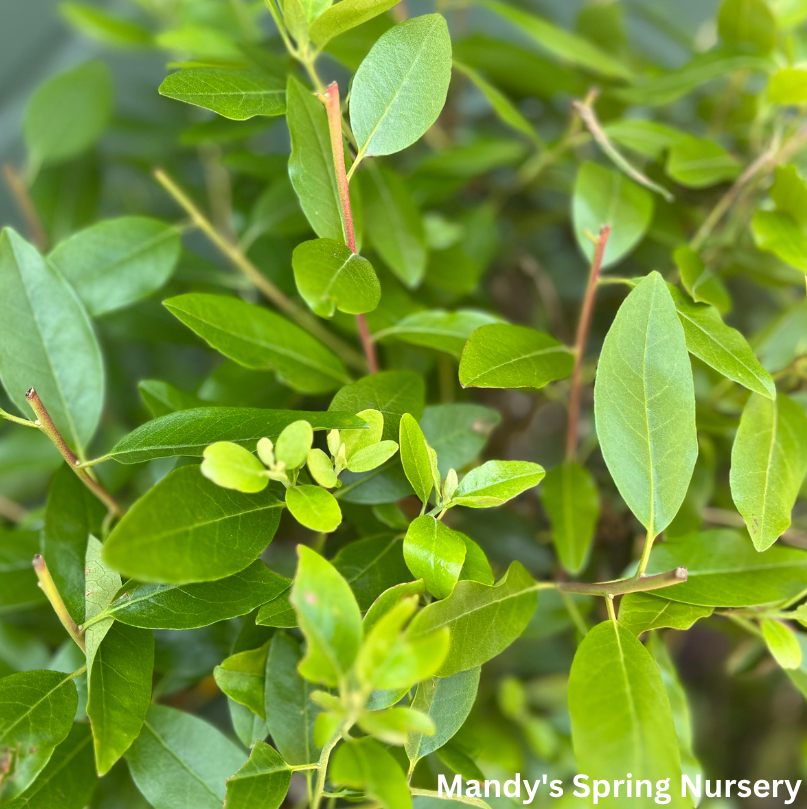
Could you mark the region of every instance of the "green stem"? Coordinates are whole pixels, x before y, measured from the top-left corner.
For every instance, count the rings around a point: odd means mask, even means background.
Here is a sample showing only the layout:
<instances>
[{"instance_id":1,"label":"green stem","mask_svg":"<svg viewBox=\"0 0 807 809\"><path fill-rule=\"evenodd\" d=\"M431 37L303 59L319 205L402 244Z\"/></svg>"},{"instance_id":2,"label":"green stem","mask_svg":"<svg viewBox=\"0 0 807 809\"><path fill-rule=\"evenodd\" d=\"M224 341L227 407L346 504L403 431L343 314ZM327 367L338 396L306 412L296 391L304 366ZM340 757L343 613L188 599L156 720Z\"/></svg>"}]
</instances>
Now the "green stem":
<instances>
[{"instance_id":1,"label":"green stem","mask_svg":"<svg viewBox=\"0 0 807 809\"><path fill-rule=\"evenodd\" d=\"M323 796L325 784L327 776L327 769L330 756L334 748L343 735L349 731L353 723L352 721L346 721L333 737L322 749L319 761L316 767L317 777L310 809L319 809L319 805Z\"/></svg>"},{"instance_id":2,"label":"green stem","mask_svg":"<svg viewBox=\"0 0 807 809\"><path fill-rule=\"evenodd\" d=\"M617 620L613 603L614 597L613 595L606 595L605 600L609 618L612 622L616 623Z\"/></svg>"},{"instance_id":3,"label":"green stem","mask_svg":"<svg viewBox=\"0 0 807 809\"><path fill-rule=\"evenodd\" d=\"M86 652L83 634L71 616L57 588L44 559L40 554L35 554L33 561L33 567L38 579L40 588L46 596L63 626L68 633L82 651Z\"/></svg>"},{"instance_id":4,"label":"green stem","mask_svg":"<svg viewBox=\"0 0 807 809\"><path fill-rule=\"evenodd\" d=\"M32 421L12 415L0 408L0 419L4 419L17 424L28 427L39 428L39 425Z\"/></svg>"},{"instance_id":5,"label":"green stem","mask_svg":"<svg viewBox=\"0 0 807 809\"><path fill-rule=\"evenodd\" d=\"M588 628L580 612L569 593L561 591L561 596L568 613L573 623L582 636L584 636L588 633Z\"/></svg>"},{"instance_id":6,"label":"green stem","mask_svg":"<svg viewBox=\"0 0 807 809\"><path fill-rule=\"evenodd\" d=\"M655 535L651 533L650 529L648 529L642 555L638 567L636 576L641 577L643 576L647 568L655 539Z\"/></svg>"},{"instance_id":7,"label":"green stem","mask_svg":"<svg viewBox=\"0 0 807 809\"><path fill-rule=\"evenodd\" d=\"M286 48L291 55L298 59L298 53L296 49L292 44L287 34L285 24L281 17L280 13L273 0L264 0L267 6L283 41Z\"/></svg>"}]
</instances>

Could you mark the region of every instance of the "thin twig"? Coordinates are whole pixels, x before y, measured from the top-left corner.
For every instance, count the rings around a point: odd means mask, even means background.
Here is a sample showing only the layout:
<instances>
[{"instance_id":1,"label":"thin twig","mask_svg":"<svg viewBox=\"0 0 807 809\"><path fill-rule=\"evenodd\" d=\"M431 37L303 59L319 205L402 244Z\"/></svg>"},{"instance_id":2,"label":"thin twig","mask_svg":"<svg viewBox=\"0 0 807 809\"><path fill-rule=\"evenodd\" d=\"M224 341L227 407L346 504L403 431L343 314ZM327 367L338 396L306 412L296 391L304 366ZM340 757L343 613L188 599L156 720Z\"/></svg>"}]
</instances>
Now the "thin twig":
<instances>
[{"instance_id":1,"label":"thin twig","mask_svg":"<svg viewBox=\"0 0 807 809\"><path fill-rule=\"evenodd\" d=\"M562 592L602 596L614 596L630 593L651 591L682 583L687 581L687 568L680 567L666 572L650 576L636 576L626 579L611 582L595 583L561 582L557 584L557 589Z\"/></svg>"},{"instance_id":2,"label":"thin twig","mask_svg":"<svg viewBox=\"0 0 807 809\"><path fill-rule=\"evenodd\" d=\"M588 283L584 299L577 331L575 361L572 376L567 425L566 446L566 456L568 460L574 460L577 452L579 414L580 404L581 370L590 324L598 280L604 254L611 231L611 225L602 225L599 234L595 247L591 265Z\"/></svg>"},{"instance_id":3,"label":"thin twig","mask_svg":"<svg viewBox=\"0 0 807 809\"><path fill-rule=\"evenodd\" d=\"M0 516L14 523L22 523L28 516L28 512L24 507L13 501L1 495L0 496Z\"/></svg>"},{"instance_id":4,"label":"thin twig","mask_svg":"<svg viewBox=\"0 0 807 809\"><path fill-rule=\"evenodd\" d=\"M17 206L26 223L28 235L32 243L43 253L48 249L49 241L47 233L41 218L25 182L11 164L6 163L3 167L4 179Z\"/></svg>"},{"instance_id":5,"label":"thin twig","mask_svg":"<svg viewBox=\"0 0 807 809\"><path fill-rule=\"evenodd\" d=\"M123 516L124 511L110 494L82 467L81 462L67 444L55 425L50 415L35 389L31 387L25 395L37 418L36 423L40 430L48 436L70 467L85 485L108 509L118 517Z\"/></svg>"},{"instance_id":6,"label":"thin twig","mask_svg":"<svg viewBox=\"0 0 807 809\"><path fill-rule=\"evenodd\" d=\"M63 626L82 651L86 652L85 643L82 633L70 614L57 588L44 559L40 554L35 554L32 564L39 581L39 586L45 594Z\"/></svg>"}]
</instances>

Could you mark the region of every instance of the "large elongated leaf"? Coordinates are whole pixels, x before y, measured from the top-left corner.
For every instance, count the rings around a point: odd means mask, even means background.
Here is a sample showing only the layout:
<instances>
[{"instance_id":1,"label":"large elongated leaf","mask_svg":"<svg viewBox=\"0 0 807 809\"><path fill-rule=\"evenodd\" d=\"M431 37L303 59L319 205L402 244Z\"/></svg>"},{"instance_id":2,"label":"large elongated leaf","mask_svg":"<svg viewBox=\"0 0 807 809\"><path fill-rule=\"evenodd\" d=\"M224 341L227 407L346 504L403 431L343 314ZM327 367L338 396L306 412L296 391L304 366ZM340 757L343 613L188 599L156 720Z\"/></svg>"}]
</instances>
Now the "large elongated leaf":
<instances>
[{"instance_id":1,"label":"large elongated leaf","mask_svg":"<svg viewBox=\"0 0 807 809\"><path fill-rule=\"evenodd\" d=\"M351 126L362 154L383 155L400 151L418 140L439 116L445 102L451 73L451 41L445 20L437 13L408 20L393 27L376 42L354 76L351 94L350 114Z\"/></svg>"},{"instance_id":2,"label":"large elongated leaf","mask_svg":"<svg viewBox=\"0 0 807 809\"><path fill-rule=\"evenodd\" d=\"M459 310L452 312L434 309L414 313L403 318L394 325L375 334L373 339L378 340L391 337L415 345L442 351L459 358L468 340L475 331L484 326L501 322L499 318L477 310Z\"/></svg>"},{"instance_id":3,"label":"large elongated leaf","mask_svg":"<svg viewBox=\"0 0 807 809\"><path fill-rule=\"evenodd\" d=\"M183 467L171 473L142 497L116 526L104 545L103 556L106 562L127 575L145 582L182 584L220 579L242 570L252 563L271 541L278 526L282 503L266 491L251 495L220 488L203 477L197 467Z\"/></svg>"},{"instance_id":4,"label":"large elongated leaf","mask_svg":"<svg viewBox=\"0 0 807 809\"><path fill-rule=\"evenodd\" d=\"M506 324L493 324L482 326L472 333L462 353L459 371L460 383L465 387L514 388L541 388L549 382L568 376L573 371L574 357L568 348L547 334L525 327Z\"/></svg>"},{"instance_id":5,"label":"large elongated leaf","mask_svg":"<svg viewBox=\"0 0 807 809\"><path fill-rule=\"evenodd\" d=\"M680 566L686 567L688 572L687 582L664 589L664 598L709 607L739 607L770 604L782 602L794 597L807 588L807 551L777 545L761 553L757 552L745 533L723 529L672 539L655 547L648 568L648 574L658 573Z\"/></svg>"},{"instance_id":6,"label":"large elongated leaf","mask_svg":"<svg viewBox=\"0 0 807 809\"><path fill-rule=\"evenodd\" d=\"M649 653L632 634L615 622L605 621L588 633L576 653L569 679L569 706L575 755L579 771L593 779L612 781L614 772L629 773L636 779L648 779L653 783L668 778L675 784L679 783L681 768L679 750L670 705L658 668ZM609 796L599 800L600 805L615 809L624 805L624 798ZM681 808L689 804L673 788L669 805Z\"/></svg>"},{"instance_id":7,"label":"large elongated leaf","mask_svg":"<svg viewBox=\"0 0 807 809\"><path fill-rule=\"evenodd\" d=\"M0 301L0 378L10 398L25 416L32 413L25 396L27 390L34 386L60 432L80 456L94 434L100 418L104 392L104 377L101 353L88 317L76 294L59 273L43 259L36 249L11 229L5 229L0 237L0 287L3 291Z\"/></svg>"},{"instance_id":8,"label":"large elongated leaf","mask_svg":"<svg viewBox=\"0 0 807 809\"><path fill-rule=\"evenodd\" d=\"M181 244L178 230L157 220L143 217L124 217L101 222L77 233L57 246L48 258L72 285L91 315L95 317L117 310L151 294L162 287L170 277L180 256Z\"/></svg>"},{"instance_id":9,"label":"large elongated leaf","mask_svg":"<svg viewBox=\"0 0 807 809\"><path fill-rule=\"evenodd\" d=\"M155 809L174 809L181 805L192 806L196 809L221 809L226 793L225 781L245 763L246 754L212 725L195 716L165 706L151 705L141 734L126 754L126 758L132 778L140 791Z\"/></svg>"},{"instance_id":10,"label":"large elongated leaf","mask_svg":"<svg viewBox=\"0 0 807 809\"><path fill-rule=\"evenodd\" d=\"M170 74L158 88L161 95L210 110L228 119L242 121L257 116L274 116L283 114L285 110L285 92L283 86L270 74L253 71L231 70L213 67L193 67Z\"/></svg>"},{"instance_id":11,"label":"large elongated leaf","mask_svg":"<svg viewBox=\"0 0 807 809\"><path fill-rule=\"evenodd\" d=\"M133 626L154 629L193 629L243 615L279 596L291 586L291 581L269 570L262 561L256 560L244 570L220 580L181 585L175 584L146 584L130 580L116 594L107 612L119 622Z\"/></svg>"},{"instance_id":12,"label":"large elongated leaf","mask_svg":"<svg viewBox=\"0 0 807 809\"><path fill-rule=\"evenodd\" d=\"M753 394L744 408L732 450L730 480L732 497L745 522L757 550L763 551L772 545L791 524L791 513L801 486L807 473L807 416L802 408L786 396L781 395L774 401Z\"/></svg>"},{"instance_id":13,"label":"large elongated leaf","mask_svg":"<svg viewBox=\"0 0 807 809\"><path fill-rule=\"evenodd\" d=\"M445 598L451 594L458 580L466 555L466 546L462 533L453 530L431 516L425 515L419 517L410 524L404 539L403 551L405 560L415 579L423 578L429 592L437 598Z\"/></svg>"},{"instance_id":14,"label":"large elongated leaf","mask_svg":"<svg viewBox=\"0 0 807 809\"><path fill-rule=\"evenodd\" d=\"M295 389L305 393L314 394L332 391L350 379L340 359L321 343L302 329L279 315L263 307L252 305L233 297L203 294L187 294L165 300L164 304L172 313L216 350L246 367L267 370L274 368L281 379Z\"/></svg>"},{"instance_id":15,"label":"large elongated leaf","mask_svg":"<svg viewBox=\"0 0 807 809\"><path fill-rule=\"evenodd\" d=\"M619 623L634 634L638 635L649 630L667 627L682 630L689 629L699 618L708 617L712 612L712 608L669 600L651 593L629 593L620 601Z\"/></svg>"},{"instance_id":16,"label":"large elongated leaf","mask_svg":"<svg viewBox=\"0 0 807 809\"><path fill-rule=\"evenodd\" d=\"M221 441L229 441L254 451L260 438L265 437L275 441L286 426L301 420L308 422L314 430L359 429L366 427L366 423L350 412L341 412L334 408L329 411L297 411L236 407L208 407L181 411L162 416L146 423L120 440L106 456L124 464L139 463L157 458L179 456L202 457L206 446Z\"/></svg>"},{"instance_id":17,"label":"large elongated leaf","mask_svg":"<svg viewBox=\"0 0 807 809\"><path fill-rule=\"evenodd\" d=\"M461 581L456 585L452 594L444 600L434 602L418 613L410 625L409 634L415 639L444 627L451 629L451 643L448 656L436 675L446 677L481 665L500 653L522 634L535 609L538 598L534 580L519 562L513 562L504 577L494 587L471 581Z\"/></svg>"},{"instance_id":18,"label":"large elongated leaf","mask_svg":"<svg viewBox=\"0 0 807 809\"><path fill-rule=\"evenodd\" d=\"M684 332L666 284L658 273L652 272L632 291L620 308L604 343L595 383L595 413L597 430L603 455L620 493L641 523L655 536L670 524L685 497L698 452L693 381Z\"/></svg>"}]
</instances>

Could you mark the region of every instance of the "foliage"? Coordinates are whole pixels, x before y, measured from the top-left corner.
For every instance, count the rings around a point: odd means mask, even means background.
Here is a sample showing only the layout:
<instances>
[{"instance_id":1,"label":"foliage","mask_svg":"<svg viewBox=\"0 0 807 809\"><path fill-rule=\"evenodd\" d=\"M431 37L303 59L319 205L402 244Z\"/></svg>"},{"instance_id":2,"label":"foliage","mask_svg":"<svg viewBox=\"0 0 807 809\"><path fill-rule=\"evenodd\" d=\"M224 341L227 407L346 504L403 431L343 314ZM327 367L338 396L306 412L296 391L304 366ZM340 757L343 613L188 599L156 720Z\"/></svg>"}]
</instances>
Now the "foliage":
<instances>
[{"instance_id":1,"label":"foliage","mask_svg":"<svg viewBox=\"0 0 807 809\"><path fill-rule=\"evenodd\" d=\"M34 93L20 123L27 163L5 171L21 217L0 239L0 807L259 809L363 805L408 809L436 806L438 776L493 777L520 772L676 781L682 773L737 779L778 758L778 777L797 774L804 728L793 702L807 694L807 488L807 303L805 1L727 0L695 26L668 3L585 2L562 18L498 0L410 8L394 0L138 0L111 12L75 1L61 4L63 21L104 46L103 55L47 79ZM163 80L134 85L123 76L114 49L132 50Z\"/></svg>"}]
</instances>

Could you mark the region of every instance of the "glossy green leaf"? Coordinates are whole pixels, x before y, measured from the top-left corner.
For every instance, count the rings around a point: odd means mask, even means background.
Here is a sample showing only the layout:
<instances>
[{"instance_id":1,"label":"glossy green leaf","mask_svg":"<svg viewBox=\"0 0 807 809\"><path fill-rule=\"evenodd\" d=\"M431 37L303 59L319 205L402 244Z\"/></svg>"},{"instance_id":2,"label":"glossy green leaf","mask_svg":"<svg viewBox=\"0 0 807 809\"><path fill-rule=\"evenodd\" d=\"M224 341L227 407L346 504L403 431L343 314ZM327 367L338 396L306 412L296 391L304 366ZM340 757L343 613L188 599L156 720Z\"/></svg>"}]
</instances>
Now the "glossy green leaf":
<instances>
[{"instance_id":1,"label":"glossy green leaf","mask_svg":"<svg viewBox=\"0 0 807 809\"><path fill-rule=\"evenodd\" d=\"M108 67L102 62L92 61L55 76L40 86L31 98L25 113L24 130L25 143L34 164L57 163L73 158L85 151L96 142L108 125L112 110L112 82Z\"/></svg>"},{"instance_id":2,"label":"glossy green leaf","mask_svg":"<svg viewBox=\"0 0 807 809\"><path fill-rule=\"evenodd\" d=\"M807 70L796 67L787 67L779 70L771 76L768 87L768 96L773 103L786 104L801 104L807 102Z\"/></svg>"},{"instance_id":3,"label":"glossy green leaf","mask_svg":"<svg viewBox=\"0 0 807 809\"><path fill-rule=\"evenodd\" d=\"M475 667L444 678L433 677L420 683L412 703L412 707L431 717L435 724L436 732L431 736L416 732L410 733L407 738L405 748L407 755L411 762L416 762L443 746L456 734L467 718L475 702L480 678L481 668Z\"/></svg>"},{"instance_id":4,"label":"glossy green leaf","mask_svg":"<svg viewBox=\"0 0 807 809\"><path fill-rule=\"evenodd\" d=\"M349 584L362 612L368 610L381 595L390 588L408 580L410 576L403 554L403 545L399 536L382 535L355 541L342 548L333 560L333 565Z\"/></svg>"},{"instance_id":5,"label":"glossy green leaf","mask_svg":"<svg viewBox=\"0 0 807 809\"><path fill-rule=\"evenodd\" d=\"M473 469L460 481L459 486L452 498L452 505L460 505L473 508L484 508L501 505L514 497L535 486L545 477L544 469L538 464L521 461L489 461Z\"/></svg>"},{"instance_id":6,"label":"glossy green leaf","mask_svg":"<svg viewBox=\"0 0 807 809\"><path fill-rule=\"evenodd\" d=\"M266 308L250 304L233 297L202 294L187 294L168 299L163 303L176 317L222 354L249 368L266 370L275 369L280 379L296 390L310 394L323 393L333 390L349 379L341 360L327 348L298 326Z\"/></svg>"},{"instance_id":7,"label":"glossy green leaf","mask_svg":"<svg viewBox=\"0 0 807 809\"><path fill-rule=\"evenodd\" d=\"M313 441L313 428L306 420L298 420L287 426L281 433L274 448L274 452L277 462L285 464L286 469L298 469L305 463Z\"/></svg>"},{"instance_id":8,"label":"glossy green leaf","mask_svg":"<svg viewBox=\"0 0 807 809\"><path fill-rule=\"evenodd\" d=\"M436 13L408 20L393 27L377 41L355 74L352 85L350 109L351 127L359 146L360 154L383 155L401 151L419 139L439 116L445 102L451 73L451 43L445 19Z\"/></svg>"},{"instance_id":9,"label":"glossy green leaf","mask_svg":"<svg viewBox=\"0 0 807 809\"><path fill-rule=\"evenodd\" d=\"M317 46L322 47L332 39L384 13L397 4L398 0L341 0L337 4L333 5L316 18L310 28L310 35L312 40Z\"/></svg>"},{"instance_id":10,"label":"glossy green leaf","mask_svg":"<svg viewBox=\"0 0 807 809\"><path fill-rule=\"evenodd\" d=\"M340 389L334 397L329 407L329 411L341 411L349 413L356 413L368 409L378 410L384 416L384 427L382 436L383 440L397 440L399 435L399 423L404 413L409 413L417 420L423 413L425 394L424 379L413 371L403 371L386 371L364 377L358 381Z\"/></svg>"},{"instance_id":11,"label":"glossy green leaf","mask_svg":"<svg viewBox=\"0 0 807 809\"><path fill-rule=\"evenodd\" d=\"M119 622L133 626L155 629L193 629L246 614L256 608L273 600L289 589L291 581L269 570L261 560L256 560L242 571L222 579L192 584L147 584L131 580L118 590L106 611Z\"/></svg>"},{"instance_id":12,"label":"glossy green leaf","mask_svg":"<svg viewBox=\"0 0 807 809\"><path fill-rule=\"evenodd\" d=\"M731 308L731 299L720 277L706 267L699 255L686 246L681 246L674 251L673 258L679 270L683 286L695 302L709 304L724 313Z\"/></svg>"},{"instance_id":13,"label":"glossy green leaf","mask_svg":"<svg viewBox=\"0 0 807 809\"><path fill-rule=\"evenodd\" d=\"M766 644L771 654L779 665L785 669L798 669L802 661L802 649L793 631L785 624L775 620L765 619L760 622L761 627Z\"/></svg>"},{"instance_id":14,"label":"glossy green leaf","mask_svg":"<svg viewBox=\"0 0 807 809\"><path fill-rule=\"evenodd\" d=\"M375 333L374 339L378 341L387 338L394 338L405 343L446 352L459 359L468 340L475 331L484 326L501 323L499 318L480 311L472 310L459 310L452 312L436 309L431 309L406 316L390 327Z\"/></svg>"},{"instance_id":15,"label":"glossy green leaf","mask_svg":"<svg viewBox=\"0 0 807 809\"><path fill-rule=\"evenodd\" d=\"M104 545L103 557L108 564L126 575L145 582L182 584L220 579L244 569L255 560L272 539L278 526L282 503L267 491L250 495L223 489L206 480L195 466L175 470L146 493L116 526Z\"/></svg>"},{"instance_id":16,"label":"glossy green leaf","mask_svg":"<svg viewBox=\"0 0 807 809\"><path fill-rule=\"evenodd\" d=\"M347 467L349 471L356 473L361 473L370 471L379 467L392 457L398 450L398 444L394 441L381 441L378 443L354 452L348 462Z\"/></svg>"},{"instance_id":17,"label":"glossy green leaf","mask_svg":"<svg viewBox=\"0 0 807 809\"><path fill-rule=\"evenodd\" d=\"M629 593L620 601L619 623L637 636L646 631L662 628L671 628L681 630L689 629L698 620L711 615L713 608L672 601L651 593Z\"/></svg>"},{"instance_id":18,"label":"glossy green leaf","mask_svg":"<svg viewBox=\"0 0 807 809\"><path fill-rule=\"evenodd\" d=\"M669 540L653 549L647 574L659 573L680 566L688 568L687 582L664 589L664 598L697 605L717 607L740 607L784 602L794 597L807 588L807 554L804 550L777 545L762 553L757 552L746 534L726 529L721 529Z\"/></svg>"},{"instance_id":19,"label":"glossy green leaf","mask_svg":"<svg viewBox=\"0 0 807 809\"><path fill-rule=\"evenodd\" d=\"M5 229L0 237L0 288L4 289L0 314L0 377L9 397L25 417L33 416L25 395L29 388L34 387L66 441L81 455L92 438L99 423L104 394L104 372L100 350L87 315L76 294L59 273L43 259L36 249L11 229Z\"/></svg>"},{"instance_id":20,"label":"glossy green leaf","mask_svg":"<svg viewBox=\"0 0 807 809\"><path fill-rule=\"evenodd\" d=\"M124 464L139 463L157 458L179 456L202 457L207 446L219 441L230 441L238 444L253 452L262 437L275 441L287 426L299 420L307 421L314 430L347 429L362 429L365 423L350 412L341 412L335 406L328 412L293 411L238 407L208 407L173 413L155 419L140 426L119 441L106 456Z\"/></svg>"},{"instance_id":21,"label":"glossy green leaf","mask_svg":"<svg viewBox=\"0 0 807 809\"><path fill-rule=\"evenodd\" d=\"M466 547L466 554L459 579L461 581L474 581L489 585L495 584L495 578L489 562L482 548L473 540L464 534L459 534Z\"/></svg>"},{"instance_id":22,"label":"glossy green leaf","mask_svg":"<svg viewBox=\"0 0 807 809\"><path fill-rule=\"evenodd\" d=\"M791 513L807 470L807 416L803 409L786 396L781 395L774 401L753 394L745 406L732 450L730 479L732 498L746 525L757 550L762 551L770 547L791 524Z\"/></svg>"},{"instance_id":23,"label":"glossy green leaf","mask_svg":"<svg viewBox=\"0 0 807 809\"><path fill-rule=\"evenodd\" d=\"M602 262L601 268L606 269L619 262L635 248L647 232L653 217L654 207L654 198L651 192L633 182L620 172L605 168L597 164L586 162L579 168L572 198L572 220L578 245L589 262L593 259L595 246L585 233L591 234L596 238L602 225L612 225L612 231L607 243Z\"/></svg>"},{"instance_id":24,"label":"glossy green leaf","mask_svg":"<svg viewBox=\"0 0 807 809\"><path fill-rule=\"evenodd\" d=\"M154 809L175 809L179 804L191 805L196 809L221 809L226 793L225 780L234 774L244 763L246 754L212 725L195 716L166 706L151 705L142 732L125 756L134 783Z\"/></svg>"},{"instance_id":25,"label":"glossy green leaf","mask_svg":"<svg viewBox=\"0 0 807 809\"><path fill-rule=\"evenodd\" d=\"M770 52L776 45L777 33L774 15L765 0L723 0L718 16L718 31L721 38L725 43L735 45L749 45L764 53Z\"/></svg>"},{"instance_id":26,"label":"glossy green leaf","mask_svg":"<svg viewBox=\"0 0 807 809\"><path fill-rule=\"evenodd\" d=\"M367 797L377 802L385 809L411 809L412 803L406 776L393 755L374 739L367 737L343 743L336 751L329 770L331 779L337 784L363 790Z\"/></svg>"},{"instance_id":27,"label":"glossy green leaf","mask_svg":"<svg viewBox=\"0 0 807 809\"><path fill-rule=\"evenodd\" d=\"M755 242L758 248L764 251L772 253L786 263L803 272L807 272L807 238L802 227L798 223L790 214L782 211L773 211L759 210L754 215L752 226L752 230Z\"/></svg>"},{"instance_id":28,"label":"glossy green leaf","mask_svg":"<svg viewBox=\"0 0 807 809\"><path fill-rule=\"evenodd\" d=\"M291 780L292 771L276 750L259 740L253 748L248 761L232 776L227 780L226 803L227 809L278 809L285 799Z\"/></svg>"},{"instance_id":29,"label":"glossy green leaf","mask_svg":"<svg viewBox=\"0 0 807 809\"><path fill-rule=\"evenodd\" d=\"M88 539L85 561L86 590L85 595L85 624L91 624L85 627L84 638L86 650L86 662L88 671L92 673L95 656L103 640L114 623L113 618L96 619L103 614L122 584L120 575L108 566L101 556L103 547L101 542L91 535Z\"/></svg>"},{"instance_id":30,"label":"glossy green leaf","mask_svg":"<svg viewBox=\"0 0 807 809\"><path fill-rule=\"evenodd\" d=\"M224 660L213 672L216 684L229 698L245 706L262 719L266 719L265 706L265 691L266 667L270 641L262 646L234 654Z\"/></svg>"},{"instance_id":31,"label":"glossy green leaf","mask_svg":"<svg viewBox=\"0 0 807 809\"><path fill-rule=\"evenodd\" d=\"M37 531L10 530L0 527L0 616L5 612L14 611L38 604L46 600L37 583L37 578L31 564L34 556L40 552L40 537Z\"/></svg>"},{"instance_id":32,"label":"glossy green leaf","mask_svg":"<svg viewBox=\"0 0 807 809\"><path fill-rule=\"evenodd\" d=\"M161 380L148 379L139 381L137 388L142 398L153 417L157 418L178 411L205 407L208 403L195 395L181 390Z\"/></svg>"},{"instance_id":33,"label":"glossy green leaf","mask_svg":"<svg viewBox=\"0 0 807 809\"><path fill-rule=\"evenodd\" d=\"M309 451L307 459L307 465L309 473L316 483L323 487L331 489L338 485L338 479L331 458L319 448L314 448Z\"/></svg>"},{"instance_id":34,"label":"glossy green leaf","mask_svg":"<svg viewBox=\"0 0 807 809\"><path fill-rule=\"evenodd\" d=\"M444 600L431 603L414 618L409 630L410 637L416 639L439 628L448 627L451 631L451 643L448 656L437 674L441 677L446 677L481 665L499 654L521 635L535 610L538 598L534 580L519 562L513 562L504 577L494 587L470 581L459 582L450 596Z\"/></svg>"},{"instance_id":35,"label":"glossy green leaf","mask_svg":"<svg viewBox=\"0 0 807 809\"><path fill-rule=\"evenodd\" d=\"M441 599L449 596L458 580L466 555L466 546L461 533L451 529L431 516L421 516L411 523L404 538L403 551L407 566L416 579L423 578L428 591L436 598Z\"/></svg>"},{"instance_id":36,"label":"glossy green leaf","mask_svg":"<svg viewBox=\"0 0 807 809\"><path fill-rule=\"evenodd\" d=\"M670 286L669 290L676 307L680 321L683 327L688 351L729 379L733 380L752 391L770 399L776 396L775 382L759 361L741 333L725 324L714 307L690 302L677 288Z\"/></svg>"},{"instance_id":37,"label":"glossy green leaf","mask_svg":"<svg viewBox=\"0 0 807 809\"><path fill-rule=\"evenodd\" d=\"M170 74L159 87L160 95L210 110L228 119L242 121L257 116L276 116L285 113L285 89L273 76L255 71L230 70L213 67L194 67Z\"/></svg>"},{"instance_id":38,"label":"glossy green leaf","mask_svg":"<svg viewBox=\"0 0 807 809\"><path fill-rule=\"evenodd\" d=\"M152 36L149 31L133 22L91 5L75 2L61 2L59 8L61 13L73 27L90 37L101 42L120 48L130 48L137 49L147 47L152 44Z\"/></svg>"},{"instance_id":39,"label":"glossy green leaf","mask_svg":"<svg viewBox=\"0 0 807 809\"><path fill-rule=\"evenodd\" d=\"M541 492L541 500L551 522L553 543L559 558L565 569L576 574L586 566L600 514L600 497L595 480L587 469L574 461L565 461L547 473Z\"/></svg>"},{"instance_id":40,"label":"glossy green leaf","mask_svg":"<svg viewBox=\"0 0 807 809\"><path fill-rule=\"evenodd\" d=\"M407 478L421 502L426 504L432 491L434 483L431 471L431 463L427 444L422 431L416 420L408 412L401 417L400 424L399 443L403 468Z\"/></svg>"},{"instance_id":41,"label":"glossy green leaf","mask_svg":"<svg viewBox=\"0 0 807 809\"><path fill-rule=\"evenodd\" d=\"M598 368L595 389L595 412L597 432L603 455L620 493L639 521L655 536L672 521L685 497L698 452L694 413L695 405L692 374L684 332L666 284L658 273L653 272L636 287L621 306L605 340Z\"/></svg>"},{"instance_id":42,"label":"glossy green leaf","mask_svg":"<svg viewBox=\"0 0 807 809\"><path fill-rule=\"evenodd\" d=\"M366 635L379 621L385 615L403 600L415 596L422 596L425 591L425 586L422 580L411 582L405 582L394 586L382 592L375 600L367 611L363 621L364 631Z\"/></svg>"},{"instance_id":43,"label":"glossy green leaf","mask_svg":"<svg viewBox=\"0 0 807 809\"><path fill-rule=\"evenodd\" d=\"M433 721L426 715L409 707L398 706L382 710L366 712L359 720L358 724L366 733L385 744L400 745L404 744L409 733L417 732L434 736L435 728Z\"/></svg>"},{"instance_id":44,"label":"glossy green leaf","mask_svg":"<svg viewBox=\"0 0 807 809\"><path fill-rule=\"evenodd\" d=\"M94 657L88 683L88 695L87 712L92 725L96 766L99 775L105 775L130 746L140 733L151 701L151 691L154 656L154 640L151 631L114 622L105 635Z\"/></svg>"},{"instance_id":45,"label":"glossy green leaf","mask_svg":"<svg viewBox=\"0 0 807 809\"><path fill-rule=\"evenodd\" d=\"M586 635L576 653L569 678L569 707L575 756L579 772L586 774L593 780L613 781L613 773L631 773L634 779L648 779L653 783L668 777L674 785L680 782L681 763L670 704L657 666L649 653L632 634L615 622L607 621L598 625ZM683 807L689 804L676 789L670 789L671 806ZM617 807L623 805L624 799L611 796L598 800L602 806Z\"/></svg>"},{"instance_id":46,"label":"glossy green leaf","mask_svg":"<svg viewBox=\"0 0 807 809\"><path fill-rule=\"evenodd\" d=\"M144 217L122 217L101 222L74 235L56 246L49 256L49 260L62 274L73 287L91 315L95 317L117 310L148 296L163 286L171 277L180 255L181 244L178 230L157 220Z\"/></svg>"},{"instance_id":47,"label":"glossy green leaf","mask_svg":"<svg viewBox=\"0 0 807 809\"><path fill-rule=\"evenodd\" d=\"M375 250L400 281L410 288L418 287L426 273L427 256L426 240L421 214L404 179L391 170L372 166L370 170L361 174L361 190L367 236ZM340 8L338 3L334 9Z\"/></svg>"},{"instance_id":48,"label":"glossy green leaf","mask_svg":"<svg viewBox=\"0 0 807 809\"><path fill-rule=\"evenodd\" d=\"M705 139L690 137L673 145L669 152L666 167L667 174L674 180L685 187L699 189L737 178L741 169L739 162L716 142Z\"/></svg>"},{"instance_id":49,"label":"glossy green leaf","mask_svg":"<svg viewBox=\"0 0 807 809\"><path fill-rule=\"evenodd\" d=\"M335 687L350 668L358 652L362 636L361 619L359 608L347 582L331 564L313 551L303 546L298 546L299 564L292 589L291 602L297 614L301 629L307 641L306 655L298 667L301 674L310 680Z\"/></svg>"},{"instance_id":50,"label":"glossy green leaf","mask_svg":"<svg viewBox=\"0 0 807 809\"><path fill-rule=\"evenodd\" d=\"M218 486L246 493L256 493L266 488L269 482L265 467L253 454L242 446L231 442L217 442L205 448L200 469L204 476Z\"/></svg>"},{"instance_id":51,"label":"glossy green leaf","mask_svg":"<svg viewBox=\"0 0 807 809\"><path fill-rule=\"evenodd\" d=\"M331 493L321 487L310 485L298 485L286 490L285 501L287 507L296 520L306 527L314 531L328 533L334 531L342 521L342 515L338 503Z\"/></svg>"},{"instance_id":52,"label":"glossy green leaf","mask_svg":"<svg viewBox=\"0 0 807 809\"><path fill-rule=\"evenodd\" d=\"M292 259L295 281L301 295L313 312L323 317L331 317L336 309L351 314L359 314L372 311L377 307L381 297L381 288L374 270L368 260L352 252L344 243L331 239L317 239L301 243L295 248Z\"/></svg>"}]
</instances>

